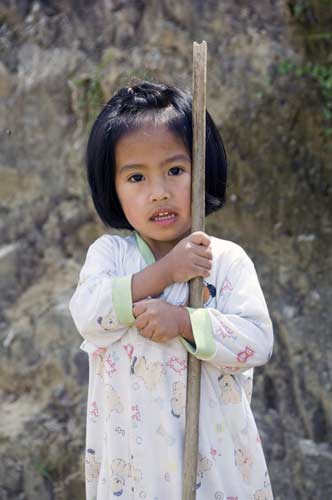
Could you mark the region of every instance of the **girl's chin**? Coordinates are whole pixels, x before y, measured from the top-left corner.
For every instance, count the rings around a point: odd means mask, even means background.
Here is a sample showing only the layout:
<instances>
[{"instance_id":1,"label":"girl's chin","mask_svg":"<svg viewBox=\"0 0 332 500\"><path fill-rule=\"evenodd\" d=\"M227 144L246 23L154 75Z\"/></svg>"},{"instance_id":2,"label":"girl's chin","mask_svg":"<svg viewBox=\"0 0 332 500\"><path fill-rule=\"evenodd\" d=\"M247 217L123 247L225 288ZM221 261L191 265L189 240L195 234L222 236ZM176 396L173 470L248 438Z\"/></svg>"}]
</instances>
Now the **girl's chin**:
<instances>
[{"instance_id":1,"label":"girl's chin","mask_svg":"<svg viewBox=\"0 0 332 500\"><path fill-rule=\"evenodd\" d=\"M190 231L171 231L164 228L161 228L161 230L154 232L150 231L149 234L145 234L147 238L156 242L165 243L173 243L173 245L177 244L180 240L184 238L190 234ZM144 232L142 236L143 236L144 238Z\"/></svg>"}]
</instances>

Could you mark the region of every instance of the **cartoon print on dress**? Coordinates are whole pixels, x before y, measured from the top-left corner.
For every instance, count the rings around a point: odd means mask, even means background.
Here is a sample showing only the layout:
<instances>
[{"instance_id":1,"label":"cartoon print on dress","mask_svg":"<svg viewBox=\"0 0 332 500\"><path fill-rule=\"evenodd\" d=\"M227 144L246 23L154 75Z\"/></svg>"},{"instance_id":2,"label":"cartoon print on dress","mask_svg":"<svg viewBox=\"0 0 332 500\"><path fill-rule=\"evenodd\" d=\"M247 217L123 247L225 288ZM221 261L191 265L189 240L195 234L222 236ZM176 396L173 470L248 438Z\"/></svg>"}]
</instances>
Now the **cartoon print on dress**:
<instances>
[{"instance_id":1,"label":"cartoon print on dress","mask_svg":"<svg viewBox=\"0 0 332 500\"><path fill-rule=\"evenodd\" d=\"M201 486L201 480L203 479L204 473L210 470L213 462L206 457L202 457L199 453L198 457L197 469L196 488L198 490Z\"/></svg>"},{"instance_id":2,"label":"cartoon print on dress","mask_svg":"<svg viewBox=\"0 0 332 500\"><path fill-rule=\"evenodd\" d=\"M239 367L227 366L226 365L222 367L222 369L225 374L230 373L237 373L242 372L243 369Z\"/></svg>"},{"instance_id":3,"label":"cartoon print on dress","mask_svg":"<svg viewBox=\"0 0 332 500\"><path fill-rule=\"evenodd\" d=\"M237 339L237 335L234 332L227 324L223 324L220 322L220 318L218 314L218 311L211 310L211 313L217 317L219 321L218 322L215 326L215 334L216 336L220 336L223 338L230 339L234 341Z\"/></svg>"},{"instance_id":4,"label":"cartoon print on dress","mask_svg":"<svg viewBox=\"0 0 332 500\"><path fill-rule=\"evenodd\" d=\"M88 482L92 482L97 480L99 476L100 471L101 463L96 460L95 452L96 451L90 448L86 450L85 463L85 471L86 481Z\"/></svg>"},{"instance_id":5,"label":"cartoon print on dress","mask_svg":"<svg viewBox=\"0 0 332 500\"><path fill-rule=\"evenodd\" d=\"M124 347L124 348L127 354L129 359L131 360L132 358L133 353L134 349L134 346L131 344L127 344L122 346Z\"/></svg>"},{"instance_id":6,"label":"cartoon print on dress","mask_svg":"<svg viewBox=\"0 0 332 500\"><path fill-rule=\"evenodd\" d=\"M110 384L106 384L105 387L105 393L107 405L108 414L108 418L109 418L112 412L121 413L123 412L124 408L120 398L117 392Z\"/></svg>"},{"instance_id":7,"label":"cartoon print on dress","mask_svg":"<svg viewBox=\"0 0 332 500\"><path fill-rule=\"evenodd\" d=\"M222 456L221 453L218 453L218 450L212 447L211 446L210 453L210 454L213 460L215 460L216 456Z\"/></svg>"},{"instance_id":8,"label":"cartoon print on dress","mask_svg":"<svg viewBox=\"0 0 332 500\"><path fill-rule=\"evenodd\" d=\"M141 480L141 471L130 464L126 462L122 459L118 458L112 460L111 469L111 488L114 496L121 496L128 481L126 480L132 480L134 484Z\"/></svg>"},{"instance_id":9,"label":"cartoon print on dress","mask_svg":"<svg viewBox=\"0 0 332 500\"><path fill-rule=\"evenodd\" d=\"M164 367L162 363L158 362L148 362L144 356L140 357L135 356L132 361L131 368L131 374L134 374L143 379L144 382L148 390L152 391L157 387L160 382L161 378L164 373Z\"/></svg>"},{"instance_id":10,"label":"cartoon print on dress","mask_svg":"<svg viewBox=\"0 0 332 500\"><path fill-rule=\"evenodd\" d=\"M243 480L247 482L249 482L251 474L251 472L253 464L253 460L250 454L249 449L239 448L238 448L234 450L235 458L235 464L239 470Z\"/></svg>"},{"instance_id":11,"label":"cartoon print on dress","mask_svg":"<svg viewBox=\"0 0 332 500\"><path fill-rule=\"evenodd\" d=\"M273 495L272 493L270 481L268 472L266 469L264 483L264 487L261 489L255 491L253 496L253 500L273 500Z\"/></svg>"},{"instance_id":12,"label":"cartoon print on dress","mask_svg":"<svg viewBox=\"0 0 332 500\"><path fill-rule=\"evenodd\" d=\"M233 289L233 285L231 281L226 277L222 285L220 292L219 300L218 301L220 306L219 309L224 307L226 303L227 300L232 293Z\"/></svg>"},{"instance_id":13,"label":"cartoon print on dress","mask_svg":"<svg viewBox=\"0 0 332 500\"><path fill-rule=\"evenodd\" d=\"M223 283L221 290L221 294L225 294L233 291L233 286L231 282L228 278L226 278Z\"/></svg>"},{"instance_id":14,"label":"cartoon print on dress","mask_svg":"<svg viewBox=\"0 0 332 500\"><path fill-rule=\"evenodd\" d=\"M104 355L107 350L107 348L105 347L98 347L92 354L93 357L100 357Z\"/></svg>"},{"instance_id":15,"label":"cartoon print on dress","mask_svg":"<svg viewBox=\"0 0 332 500\"><path fill-rule=\"evenodd\" d=\"M251 376L245 376L242 384L245 394L250 405L251 402L252 394L253 383L253 380Z\"/></svg>"},{"instance_id":16,"label":"cartoon print on dress","mask_svg":"<svg viewBox=\"0 0 332 500\"><path fill-rule=\"evenodd\" d=\"M111 313L108 314L103 316L99 316L97 319L97 323L100 325L103 330L107 331L112 329L112 327L114 327L116 323L116 321L113 314Z\"/></svg>"},{"instance_id":17,"label":"cartoon print on dress","mask_svg":"<svg viewBox=\"0 0 332 500\"><path fill-rule=\"evenodd\" d=\"M256 490L253 496L253 500L273 500L271 489L270 488L268 489L264 489Z\"/></svg>"},{"instance_id":18,"label":"cartoon print on dress","mask_svg":"<svg viewBox=\"0 0 332 500\"><path fill-rule=\"evenodd\" d=\"M94 423L97 422L98 418L99 416L100 418L100 411L99 409L96 401L92 401L89 412L90 418Z\"/></svg>"},{"instance_id":19,"label":"cartoon print on dress","mask_svg":"<svg viewBox=\"0 0 332 500\"><path fill-rule=\"evenodd\" d=\"M96 374L100 377L103 382L107 379L111 377L117 371L116 362L119 358L117 353L107 351L107 348L101 348L96 350L93 354L93 356L98 358L98 363L96 369Z\"/></svg>"},{"instance_id":20,"label":"cartoon print on dress","mask_svg":"<svg viewBox=\"0 0 332 500\"><path fill-rule=\"evenodd\" d=\"M116 362L119 358L117 354L113 352L108 352L100 354L98 367L96 369L96 374L101 378L104 383L106 378L107 379L111 377L117 370L116 366Z\"/></svg>"},{"instance_id":21,"label":"cartoon print on dress","mask_svg":"<svg viewBox=\"0 0 332 500\"><path fill-rule=\"evenodd\" d=\"M124 429L119 426L118 425L115 429L115 432L121 435L122 435L123 438L125 435L125 429Z\"/></svg>"},{"instance_id":22,"label":"cartoon print on dress","mask_svg":"<svg viewBox=\"0 0 332 500\"><path fill-rule=\"evenodd\" d=\"M181 359L175 356L171 356L168 360L166 364L169 368L178 373L182 375L186 372L187 366L187 362L185 359Z\"/></svg>"},{"instance_id":23,"label":"cartoon print on dress","mask_svg":"<svg viewBox=\"0 0 332 500\"><path fill-rule=\"evenodd\" d=\"M186 402L186 385L181 382L178 381L173 383L172 387L171 410L172 415L177 418L180 418L185 408Z\"/></svg>"},{"instance_id":24,"label":"cartoon print on dress","mask_svg":"<svg viewBox=\"0 0 332 500\"><path fill-rule=\"evenodd\" d=\"M175 438L164 428L163 424L160 424L158 428L156 429L156 433L162 437L163 437L165 441L168 446L172 446L175 442Z\"/></svg>"},{"instance_id":25,"label":"cartoon print on dress","mask_svg":"<svg viewBox=\"0 0 332 500\"><path fill-rule=\"evenodd\" d=\"M141 422L141 414L138 406L137 404L131 406L132 413L131 417L133 426L136 427L137 427L139 422Z\"/></svg>"},{"instance_id":26,"label":"cartoon print on dress","mask_svg":"<svg viewBox=\"0 0 332 500\"><path fill-rule=\"evenodd\" d=\"M166 472L164 476L165 481L170 482L171 478L170 473L168 472Z\"/></svg>"},{"instance_id":27,"label":"cartoon print on dress","mask_svg":"<svg viewBox=\"0 0 332 500\"><path fill-rule=\"evenodd\" d=\"M203 280L203 284L202 297L203 307L207 307L210 306L213 300L216 296L216 290L215 286L209 283L205 280Z\"/></svg>"},{"instance_id":28,"label":"cartoon print on dress","mask_svg":"<svg viewBox=\"0 0 332 500\"><path fill-rule=\"evenodd\" d=\"M97 360L96 372L96 376L97 374L104 382L104 369L103 365L105 352L107 351L107 348L98 348L92 353L92 357Z\"/></svg>"},{"instance_id":29,"label":"cartoon print on dress","mask_svg":"<svg viewBox=\"0 0 332 500\"><path fill-rule=\"evenodd\" d=\"M174 462L169 462L166 467L167 467L167 472L165 472L164 477L165 481L170 482L173 480L174 474L174 473L176 474L179 468L178 463Z\"/></svg>"},{"instance_id":30,"label":"cartoon print on dress","mask_svg":"<svg viewBox=\"0 0 332 500\"><path fill-rule=\"evenodd\" d=\"M96 375L100 377L103 382L105 382L106 373L105 372L104 368L103 357L99 356L99 360L96 369Z\"/></svg>"},{"instance_id":31,"label":"cartoon print on dress","mask_svg":"<svg viewBox=\"0 0 332 500\"><path fill-rule=\"evenodd\" d=\"M220 491L217 491L214 496L214 499L217 500L224 500L224 493Z\"/></svg>"},{"instance_id":32,"label":"cartoon print on dress","mask_svg":"<svg viewBox=\"0 0 332 500\"><path fill-rule=\"evenodd\" d=\"M255 351L251 348L247 346L246 346L244 351L241 351L241 352L237 354L237 359L239 362L246 363L250 357L251 357L254 355Z\"/></svg>"},{"instance_id":33,"label":"cartoon print on dress","mask_svg":"<svg viewBox=\"0 0 332 500\"><path fill-rule=\"evenodd\" d=\"M234 289L232 282L227 278L225 278L220 291L220 294L223 300L224 300L231 294Z\"/></svg>"},{"instance_id":34,"label":"cartoon print on dress","mask_svg":"<svg viewBox=\"0 0 332 500\"><path fill-rule=\"evenodd\" d=\"M221 390L221 395L222 401L226 404L237 404L241 403L241 391L238 385L238 383L234 375L221 374L218 378Z\"/></svg>"}]
</instances>

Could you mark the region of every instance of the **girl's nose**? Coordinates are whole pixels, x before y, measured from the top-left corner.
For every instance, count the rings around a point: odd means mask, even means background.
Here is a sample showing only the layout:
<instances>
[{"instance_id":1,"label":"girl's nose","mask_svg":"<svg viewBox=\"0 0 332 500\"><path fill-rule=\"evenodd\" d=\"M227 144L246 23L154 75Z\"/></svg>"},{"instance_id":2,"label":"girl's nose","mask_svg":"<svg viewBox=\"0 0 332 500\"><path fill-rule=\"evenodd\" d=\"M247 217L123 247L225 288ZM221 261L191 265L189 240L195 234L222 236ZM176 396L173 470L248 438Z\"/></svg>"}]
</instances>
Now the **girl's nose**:
<instances>
[{"instance_id":1,"label":"girl's nose","mask_svg":"<svg viewBox=\"0 0 332 500\"><path fill-rule=\"evenodd\" d=\"M165 185L161 183L159 184L154 186L152 191L151 192L150 198L152 202L166 200L170 198L170 194Z\"/></svg>"}]
</instances>

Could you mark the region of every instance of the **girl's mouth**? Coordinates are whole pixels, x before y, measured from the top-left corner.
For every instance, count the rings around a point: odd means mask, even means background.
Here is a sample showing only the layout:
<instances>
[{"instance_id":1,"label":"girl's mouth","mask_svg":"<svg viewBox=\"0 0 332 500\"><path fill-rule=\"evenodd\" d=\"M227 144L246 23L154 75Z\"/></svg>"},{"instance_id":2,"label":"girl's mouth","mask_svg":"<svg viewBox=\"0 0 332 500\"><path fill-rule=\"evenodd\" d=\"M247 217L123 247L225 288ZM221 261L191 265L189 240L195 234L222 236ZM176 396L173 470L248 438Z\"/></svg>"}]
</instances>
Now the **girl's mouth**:
<instances>
[{"instance_id":1,"label":"girl's mouth","mask_svg":"<svg viewBox=\"0 0 332 500\"><path fill-rule=\"evenodd\" d=\"M177 217L175 213L171 212L168 212L164 211L166 212L160 212L156 215L151 218L151 220L159 225L169 225L173 223L176 219Z\"/></svg>"}]
</instances>

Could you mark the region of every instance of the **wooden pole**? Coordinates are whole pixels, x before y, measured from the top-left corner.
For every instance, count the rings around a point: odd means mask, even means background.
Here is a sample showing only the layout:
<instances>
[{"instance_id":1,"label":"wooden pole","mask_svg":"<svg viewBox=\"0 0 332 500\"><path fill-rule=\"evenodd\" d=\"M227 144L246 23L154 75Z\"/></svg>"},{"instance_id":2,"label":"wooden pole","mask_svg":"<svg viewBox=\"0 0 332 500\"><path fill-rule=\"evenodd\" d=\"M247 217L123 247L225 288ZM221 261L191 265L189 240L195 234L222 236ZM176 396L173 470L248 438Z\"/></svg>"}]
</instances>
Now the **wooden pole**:
<instances>
[{"instance_id":1,"label":"wooden pole","mask_svg":"<svg viewBox=\"0 0 332 500\"><path fill-rule=\"evenodd\" d=\"M205 148L206 126L206 75L207 45L204 40L201 44L193 43L193 140L192 163L192 231L205 231ZM200 386L201 371L200 360L189 354L188 362L187 385L186 420L184 454L184 475L182 500L196 500L196 483L198 450L199 428ZM202 278L198 277L190 280L190 307L197 308L202 307Z\"/></svg>"}]
</instances>

